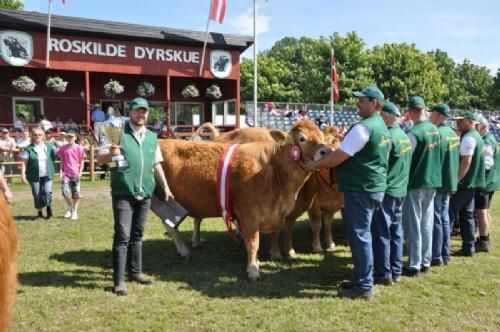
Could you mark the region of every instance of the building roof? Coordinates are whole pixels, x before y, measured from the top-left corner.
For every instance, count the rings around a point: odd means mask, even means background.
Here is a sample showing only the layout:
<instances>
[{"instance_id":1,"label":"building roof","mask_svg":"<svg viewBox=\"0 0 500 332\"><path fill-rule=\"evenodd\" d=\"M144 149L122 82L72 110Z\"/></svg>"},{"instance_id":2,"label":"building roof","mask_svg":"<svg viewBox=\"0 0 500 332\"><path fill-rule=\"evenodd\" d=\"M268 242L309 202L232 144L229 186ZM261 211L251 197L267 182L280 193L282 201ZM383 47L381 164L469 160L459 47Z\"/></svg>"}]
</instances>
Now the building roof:
<instances>
[{"instance_id":1,"label":"building roof","mask_svg":"<svg viewBox=\"0 0 500 332\"><path fill-rule=\"evenodd\" d=\"M198 47L203 45L205 33L200 31L196 31L149 26L109 21L55 15L51 15L51 32L82 36L111 38L115 39L145 41L156 43L175 44ZM47 28L47 14L43 13L14 10L0 8L0 29L6 29L4 28L19 30L44 32ZM247 36L215 33L211 32L208 37L207 46L230 50L237 50L242 52L253 44L253 37Z\"/></svg>"}]
</instances>

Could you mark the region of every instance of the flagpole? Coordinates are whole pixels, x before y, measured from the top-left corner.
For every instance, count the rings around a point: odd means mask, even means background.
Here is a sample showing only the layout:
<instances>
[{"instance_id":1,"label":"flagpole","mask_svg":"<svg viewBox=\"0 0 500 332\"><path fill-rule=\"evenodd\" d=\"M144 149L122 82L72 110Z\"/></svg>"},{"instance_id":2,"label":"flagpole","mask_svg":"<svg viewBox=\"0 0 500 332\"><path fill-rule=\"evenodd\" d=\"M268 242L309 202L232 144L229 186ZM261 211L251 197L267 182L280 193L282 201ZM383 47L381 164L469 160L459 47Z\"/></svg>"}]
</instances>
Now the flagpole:
<instances>
[{"instance_id":1,"label":"flagpole","mask_svg":"<svg viewBox=\"0 0 500 332\"><path fill-rule=\"evenodd\" d=\"M253 27L254 39L253 51L254 63L254 70L253 77L254 75L253 90L253 94L254 114L254 127L257 127L257 114L258 110L257 103L257 33L256 29L257 9L257 5L256 0L254 0L254 13L253 11L254 17Z\"/></svg>"},{"instance_id":2,"label":"flagpole","mask_svg":"<svg viewBox=\"0 0 500 332\"><path fill-rule=\"evenodd\" d=\"M49 68L50 66L50 42L51 21L51 4L52 0L48 0L48 17L47 32L46 51L46 68Z\"/></svg>"},{"instance_id":3,"label":"flagpole","mask_svg":"<svg viewBox=\"0 0 500 332\"><path fill-rule=\"evenodd\" d=\"M206 46L208 38L208 34L210 21L210 11L209 9L209 14L208 16L206 28L205 37L202 54L200 66L199 71L199 76L202 76L203 69L204 65L205 56ZM213 0L211 0L210 3L210 9L211 9L213 4Z\"/></svg>"},{"instance_id":4,"label":"flagpole","mask_svg":"<svg viewBox=\"0 0 500 332\"><path fill-rule=\"evenodd\" d=\"M330 95L331 99L330 108L330 125L333 126L334 116L334 88L333 83L334 85L334 79L332 75L333 73L334 54L334 50L332 47L331 52L331 62L330 60L331 68L330 72L331 88Z\"/></svg>"}]
</instances>

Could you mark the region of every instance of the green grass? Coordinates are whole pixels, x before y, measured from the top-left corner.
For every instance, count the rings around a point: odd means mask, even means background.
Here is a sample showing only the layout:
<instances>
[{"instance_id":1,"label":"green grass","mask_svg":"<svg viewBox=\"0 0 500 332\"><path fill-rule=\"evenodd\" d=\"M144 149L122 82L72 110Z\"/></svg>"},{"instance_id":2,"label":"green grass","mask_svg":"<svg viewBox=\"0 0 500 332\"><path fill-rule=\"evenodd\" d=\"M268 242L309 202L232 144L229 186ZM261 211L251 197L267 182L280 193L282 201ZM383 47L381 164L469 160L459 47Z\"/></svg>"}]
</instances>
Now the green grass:
<instances>
[{"instance_id":1,"label":"green grass","mask_svg":"<svg viewBox=\"0 0 500 332\"><path fill-rule=\"evenodd\" d=\"M399 284L389 287L377 287L375 297L370 301L355 301L335 298L339 282L350 277L353 268L341 221L337 219L334 225L334 238L339 247L337 253L322 255L310 253L310 231L303 217L294 230L295 247L299 258L278 263L269 261L269 236L264 236L260 244L261 280L256 283L247 282L245 269L246 252L229 237L221 219L205 220L202 226L203 249L193 251L191 260L179 258L172 241L164 236L164 230L158 219L150 213L143 246L145 272L157 280L151 287L128 283L129 297L118 297L112 294L111 248L113 221L108 186L104 181L93 184L85 183L79 222L63 220L64 206L57 184L54 189L56 218L49 221L33 221L34 209L26 186L16 186L17 199L13 208L20 240L18 258L20 283L12 331L241 331L254 330L277 331L325 331L402 330L415 331L444 330L500 331L500 225L500 199L496 196L493 204L494 228L492 237L493 249L489 254L479 254L472 258L453 257L450 266L433 268L430 273L416 280L404 279ZM192 222L188 220L181 225L182 236L188 242L191 236ZM458 239L453 240L453 250L460 248Z\"/></svg>"}]
</instances>

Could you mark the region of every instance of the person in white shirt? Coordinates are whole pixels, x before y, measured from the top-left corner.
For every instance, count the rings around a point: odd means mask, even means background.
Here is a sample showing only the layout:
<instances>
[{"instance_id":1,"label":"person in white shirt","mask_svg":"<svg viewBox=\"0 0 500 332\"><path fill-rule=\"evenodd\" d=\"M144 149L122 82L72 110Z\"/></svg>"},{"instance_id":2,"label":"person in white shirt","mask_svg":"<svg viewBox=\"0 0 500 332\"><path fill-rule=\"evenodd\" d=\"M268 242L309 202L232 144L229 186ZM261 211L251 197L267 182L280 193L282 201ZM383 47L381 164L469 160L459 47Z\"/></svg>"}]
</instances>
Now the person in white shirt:
<instances>
[{"instance_id":1,"label":"person in white shirt","mask_svg":"<svg viewBox=\"0 0 500 332\"><path fill-rule=\"evenodd\" d=\"M52 124L48 119L47 121L47 117L44 115L42 118L42 119L39 124L39 127L43 129L44 132L48 131L49 129L53 128Z\"/></svg>"},{"instance_id":2,"label":"person in white shirt","mask_svg":"<svg viewBox=\"0 0 500 332\"><path fill-rule=\"evenodd\" d=\"M25 126L25 120L23 115L19 115L14 123L14 128L15 128L19 131L23 131Z\"/></svg>"}]
</instances>

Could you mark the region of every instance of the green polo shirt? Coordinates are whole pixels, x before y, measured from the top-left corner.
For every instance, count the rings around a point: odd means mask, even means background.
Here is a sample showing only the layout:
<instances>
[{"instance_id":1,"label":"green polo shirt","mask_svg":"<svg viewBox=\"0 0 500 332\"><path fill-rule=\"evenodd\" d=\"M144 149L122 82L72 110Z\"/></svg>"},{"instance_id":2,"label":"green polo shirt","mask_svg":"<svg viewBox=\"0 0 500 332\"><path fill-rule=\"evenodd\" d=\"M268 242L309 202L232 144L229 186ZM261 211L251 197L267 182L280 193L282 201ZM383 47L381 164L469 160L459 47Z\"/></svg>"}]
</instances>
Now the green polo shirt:
<instances>
[{"instance_id":1,"label":"green polo shirt","mask_svg":"<svg viewBox=\"0 0 500 332\"><path fill-rule=\"evenodd\" d=\"M472 129L467 132L463 134L461 138L462 140L468 137L472 137L476 142L476 144L469 169L463 178L458 184L458 190L460 191L480 189L484 189L485 185L485 177L484 144L483 140L479 133L474 129Z\"/></svg>"},{"instance_id":2,"label":"green polo shirt","mask_svg":"<svg viewBox=\"0 0 500 332\"><path fill-rule=\"evenodd\" d=\"M448 125L443 124L437 127L441 137L441 156L442 166L441 170L442 180L442 186L438 190L441 192L453 192L457 191L459 163L460 155L459 156L460 138Z\"/></svg>"},{"instance_id":3,"label":"green polo shirt","mask_svg":"<svg viewBox=\"0 0 500 332\"><path fill-rule=\"evenodd\" d=\"M389 133L391 136L391 140L392 146L389 153L389 158L387 176L387 186L386 193L394 197L399 198L405 197L407 193L407 187L409 179L409 175L412 153L412 148L411 143L404 131L400 127L400 126L396 123L388 127Z\"/></svg>"}]
</instances>

